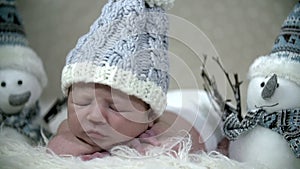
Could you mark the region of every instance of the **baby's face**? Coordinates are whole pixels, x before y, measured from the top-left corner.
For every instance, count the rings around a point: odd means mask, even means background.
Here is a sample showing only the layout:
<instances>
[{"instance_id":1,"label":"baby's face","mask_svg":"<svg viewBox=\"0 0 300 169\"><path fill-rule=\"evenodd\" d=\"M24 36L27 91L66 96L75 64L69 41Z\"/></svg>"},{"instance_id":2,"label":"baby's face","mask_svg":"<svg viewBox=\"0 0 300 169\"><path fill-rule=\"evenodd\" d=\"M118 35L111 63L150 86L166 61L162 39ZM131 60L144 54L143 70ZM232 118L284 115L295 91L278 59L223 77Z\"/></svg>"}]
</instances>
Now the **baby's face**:
<instances>
[{"instance_id":1,"label":"baby's face","mask_svg":"<svg viewBox=\"0 0 300 169\"><path fill-rule=\"evenodd\" d=\"M113 89L107 86L93 83L78 83L73 85L70 91L68 99L68 123L71 131L75 136L91 145L98 146L104 149L108 149L117 144L130 140L135 137L136 137L147 129L149 124L148 117L149 112L148 105L138 98L128 95L118 90Z\"/></svg>"}]
</instances>

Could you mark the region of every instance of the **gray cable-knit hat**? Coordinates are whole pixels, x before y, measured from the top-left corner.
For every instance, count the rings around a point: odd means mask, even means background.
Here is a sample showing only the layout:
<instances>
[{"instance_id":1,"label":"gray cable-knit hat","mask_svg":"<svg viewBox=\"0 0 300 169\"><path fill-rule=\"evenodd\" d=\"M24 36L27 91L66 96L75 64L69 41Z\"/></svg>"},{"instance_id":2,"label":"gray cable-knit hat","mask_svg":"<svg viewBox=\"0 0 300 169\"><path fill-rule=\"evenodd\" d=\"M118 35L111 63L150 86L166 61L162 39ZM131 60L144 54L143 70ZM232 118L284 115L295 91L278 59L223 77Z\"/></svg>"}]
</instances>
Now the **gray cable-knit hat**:
<instances>
[{"instance_id":1,"label":"gray cable-knit hat","mask_svg":"<svg viewBox=\"0 0 300 169\"><path fill-rule=\"evenodd\" d=\"M73 84L79 82L90 82L108 85L125 93L138 97L151 106L152 110L158 115L161 115L165 108L166 104L166 94L168 89L169 79L168 37L167 37L168 25L168 18L165 12L166 8L171 6L174 0L111 0L103 7L101 15L92 25L89 32L79 39L75 48L71 50L67 57L65 66L62 72L62 92L66 95L69 87Z\"/></svg>"}]
</instances>

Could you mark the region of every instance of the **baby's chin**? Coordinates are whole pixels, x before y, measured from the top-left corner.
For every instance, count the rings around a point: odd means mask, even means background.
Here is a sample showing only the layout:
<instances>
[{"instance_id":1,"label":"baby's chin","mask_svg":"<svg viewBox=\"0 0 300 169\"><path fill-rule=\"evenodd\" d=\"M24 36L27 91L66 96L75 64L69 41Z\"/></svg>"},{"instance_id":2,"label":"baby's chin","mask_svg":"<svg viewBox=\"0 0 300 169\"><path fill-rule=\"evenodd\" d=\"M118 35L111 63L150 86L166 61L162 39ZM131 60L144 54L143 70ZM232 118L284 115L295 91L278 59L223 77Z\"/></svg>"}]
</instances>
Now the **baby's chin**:
<instances>
[{"instance_id":1,"label":"baby's chin","mask_svg":"<svg viewBox=\"0 0 300 169\"><path fill-rule=\"evenodd\" d=\"M84 140L86 141L85 142L90 145L94 147L97 147L101 149L101 150L105 150L108 151L112 148L119 145L128 145L127 143L131 140L133 139L121 139L123 140L114 139L100 140L92 138L88 138Z\"/></svg>"},{"instance_id":2,"label":"baby's chin","mask_svg":"<svg viewBox=\"0 0 300 169\"><path fill-rule=\"evenodd\" d=\"M101 145L99 144L97 144L96 140L91 138L88 136L83 132L75 134L76 138L82 142L90 146L95 148L96 149L101 149L101 150L103 149Z\"/></svg>"}]
</instances>

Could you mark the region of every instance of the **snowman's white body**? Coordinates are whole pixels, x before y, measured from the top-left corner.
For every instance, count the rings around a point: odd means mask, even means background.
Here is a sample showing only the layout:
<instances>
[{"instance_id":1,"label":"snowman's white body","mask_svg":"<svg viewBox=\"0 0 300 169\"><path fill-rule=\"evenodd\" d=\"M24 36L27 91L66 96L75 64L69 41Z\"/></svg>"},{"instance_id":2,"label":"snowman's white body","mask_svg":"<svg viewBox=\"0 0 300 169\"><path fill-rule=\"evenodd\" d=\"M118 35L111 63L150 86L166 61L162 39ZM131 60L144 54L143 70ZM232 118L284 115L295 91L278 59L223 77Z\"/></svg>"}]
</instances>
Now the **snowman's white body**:
<instances>
[{"instance_id":1,"label":"snowman's white body","mask_svg":"<svg viewBox=\"0 0 300 169\"><path fill-rule=\"evenodd\" d=\"M271 169L300 169L300 159L296 157L290 148L286 140L279 134L269 129L260 126L256 126L256 127L248 132L243 134L235 141L231 142L229 150L229 154L230 158L245 162L254 163L260 163ZM251 79L249 84L247 96L247 105L249 110L253 110L261 106L268 106L263 108L268 112L279 111L284 109L299 108L300 106L300 86L288 80L282 78L278 78L277 81L279 85L276 89L271 98L265 99L261 98L262 87L262 83L267 83L265 82L269 79L265 77L256 77Z\"/></svg>"},{"instance_id":2,"label":"snowman's white body","mask_svg":"<svg viewBox=\"0 0 300 169\"><path fill-rule=\"evenodd\" d=\"M38 81L36 77L29 73L22 71L11 69L0 70L0 84L1 82L0 91L0 108L4 114L9 115L16 115L21 112L25 107L29 107L34 105L40 96L42 92L42 87ZM14 129L9 127L1 126L1 131L3 135L13 139L23 140L24 141L29 142L29 139L25 136L18 132ZM16 101L19 103L11 104L10 97L11 95L18 96L23 99ZM33 123L40 123L40 119L38 116ZM29 98L28 95L24 101L24 93L30 93Z\"/></svg>"}]
</instances>

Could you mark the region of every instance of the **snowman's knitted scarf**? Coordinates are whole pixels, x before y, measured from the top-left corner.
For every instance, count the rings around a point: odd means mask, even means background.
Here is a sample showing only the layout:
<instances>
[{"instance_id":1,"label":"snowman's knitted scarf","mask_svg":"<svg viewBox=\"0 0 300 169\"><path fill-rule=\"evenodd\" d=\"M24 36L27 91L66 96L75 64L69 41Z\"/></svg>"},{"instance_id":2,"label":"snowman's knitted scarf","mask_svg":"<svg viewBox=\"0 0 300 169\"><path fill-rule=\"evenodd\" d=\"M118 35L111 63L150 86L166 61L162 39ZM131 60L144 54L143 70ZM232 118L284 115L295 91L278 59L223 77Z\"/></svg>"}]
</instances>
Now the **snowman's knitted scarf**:
<instances>
[{"instance_id":1,"label":"snowman's knitted scarf","mask_svg":"<svg viewBox=\"0 0 300 169\"><path fill-rule=\"evenodd\" d=\"M9 115L5 114L0 108L0 122L1 126L5 126L10 127L15 129L20 133L26 136L31 139L32 143L35 144L40 143L42 140L41 132L42 128L41 128L40 124L35 124L34 121L38 116L40 111L39 103L37 101L33 106L29 107L25 107L22 111L16 114L13 115Z\"/></svg>"},{"instance_id":2,"label":"snowman's knitted scarf","mask_svg":"<svg viewBox=\"0 0 300 169\"><path fill-rule=\"evenodd\" d=\"M268 128L282 135L287 142L288 142L291 149L294 153L297 158L300 158L300 107L295 109L290 109L269 113L262 109L260 109L253 111L249 111L245 117L245 118L240 121L236 113L230 114L225 120L223 128L224 133L228 139L233 140L237 139L239 135L247 131L252 129L258 125Z\"/></svg>"}]
</instances>

